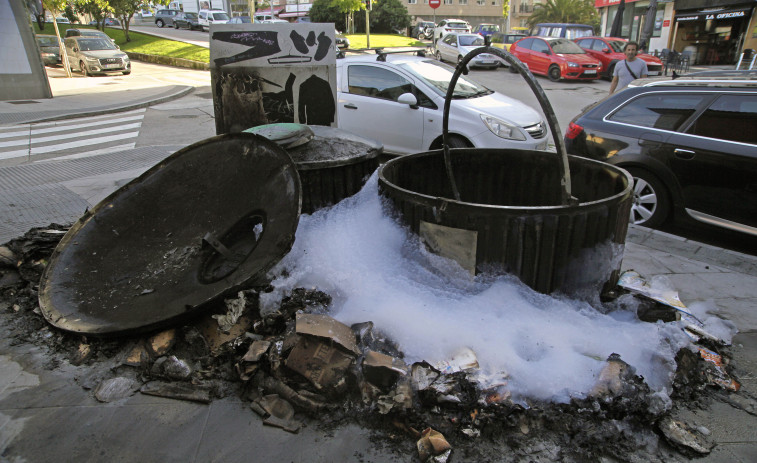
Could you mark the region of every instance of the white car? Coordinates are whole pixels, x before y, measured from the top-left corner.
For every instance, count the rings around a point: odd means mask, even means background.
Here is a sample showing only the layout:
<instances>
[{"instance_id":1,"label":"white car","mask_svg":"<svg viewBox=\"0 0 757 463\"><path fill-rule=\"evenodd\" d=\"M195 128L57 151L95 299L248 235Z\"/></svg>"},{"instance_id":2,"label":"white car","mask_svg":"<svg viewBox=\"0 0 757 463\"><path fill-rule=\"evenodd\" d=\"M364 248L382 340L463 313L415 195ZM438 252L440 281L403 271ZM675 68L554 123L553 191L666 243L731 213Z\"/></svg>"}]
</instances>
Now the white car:
<instances>
[{"instance_id":1,"label":"white car","mask_svg":"<svg viewBox=\"0 0 757 463\"><path fill-rule=\"evenodd\" d=\"M434 41L441 39L445 35L452 32L463 33L471 33L472 29L470 25L467 21L458 19L445 19L440 21L434 29Z\"/></svg>"},{"instance_id":2,"label":"white car","mask_svg":"<svg viewBox=\"0 0 757 463\"><path fill-rule=\"evenodd\" d=\"M444 101L454 69L431 58L402 54L356 55L337 60L337 115L339 128L379 141L384 145L385 152L393 154L407 154L441 148ZM535 149L546 150L548 129L538 112L521 102L491 90L461 75L456 84L449 115L449 147L457 147Z\"/></svg>"},{"instance_id":3,"label":"white car","mask_svg":"<svg viewBox=\"0 0 757 463\"><path fill-rule=\"evenodd\" d=\"M436 43L435 47L436 49L435 56L440 61L447 61L455 63L459 63L465 56L473 50L484 46L484 39L480 34L453 33L449 33ZM478 55L469 62L468 67L487 67L492 69L496 69L500 66L500 61L497 56L491 54L483 53Z\"/></svg>"},{"instance_id":4,"label":"white car","mask_svg":"<svg viewBox=\"0 0 757 463\"><path fill-rule=\"evenodd\" d=\"M223 24L227 23L231 19L227 12L219 9L213 9L209 10L203 9L198 12L198 23L200 26L202 31L208 31L211 24Z\"/></svg>"}]
</instances>

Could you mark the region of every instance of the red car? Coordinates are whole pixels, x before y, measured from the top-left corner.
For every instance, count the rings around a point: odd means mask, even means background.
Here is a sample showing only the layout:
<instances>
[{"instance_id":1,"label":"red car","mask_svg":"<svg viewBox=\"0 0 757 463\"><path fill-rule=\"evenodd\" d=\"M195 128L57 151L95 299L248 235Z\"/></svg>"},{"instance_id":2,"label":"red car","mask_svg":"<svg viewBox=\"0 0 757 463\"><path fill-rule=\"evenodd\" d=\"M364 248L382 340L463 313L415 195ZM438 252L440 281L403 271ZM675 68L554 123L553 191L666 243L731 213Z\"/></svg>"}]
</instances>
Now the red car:
<instances>
[{"instance_id":1,"label":"red car","mask_svg":"<svg viewBox=\"0 0 757 463\"><path fill-rule=\"evenodd\" d=\"M594 80L599 78L602 67L600 61L592 57L574 42L565 38L539 37L534 36L522 39L512 44L509 51L527 65L532 73L545 75L552 81L563 79ZM511 72L515 72L514 68L510 66Z\"/></svg>"},{"instance_id":2,"label":"red car","mask_svg":"<svg viewBox=\"0 0 757 463\"><path fill-rule=\"evenodd\" d=\"M619 61L625 60L626 57L623 51L627 39L610 37L582 37L574 41L590 55L598 59L603 64L604 74L605 78L612 79L615 64ZM640 53L636 56L646 62L649 76L657 76L661 74L663 65L660 59L651 55L644 53Z\"/></svg>"}]
</instances>

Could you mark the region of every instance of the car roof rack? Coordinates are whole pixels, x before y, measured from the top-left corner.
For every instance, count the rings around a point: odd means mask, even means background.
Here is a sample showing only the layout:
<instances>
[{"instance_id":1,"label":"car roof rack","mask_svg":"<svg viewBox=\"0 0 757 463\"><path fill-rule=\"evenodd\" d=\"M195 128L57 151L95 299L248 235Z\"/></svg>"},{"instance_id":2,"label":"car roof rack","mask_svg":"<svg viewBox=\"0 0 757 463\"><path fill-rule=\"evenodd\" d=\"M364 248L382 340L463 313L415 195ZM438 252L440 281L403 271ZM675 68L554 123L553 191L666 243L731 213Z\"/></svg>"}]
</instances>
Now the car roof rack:
<instances>
[{"instance_id":1,"label":"car roof rack","mask_svg":"<svg viewBox=\"0 0 757 463\"><path fill-rule=\"evenodd\" d=\"M715 87L757 87L757 78L751 77L744 78L744 77L739 78L717 77L707 78L703 76L697 76L694 78L687 78L683 76L673 80L667 80L647 82L639 86L652 87L669 86L673 87L678 86Z\"/></svg>"},{"instance_id":2,"label":"car roof rack","mask_svg":"<svg viewBox=\"0 0 757 463\"><path fill-rule=\"evenodd\" d=\"M386 56L389 54L412 53L418 56L426 56L426 48L416 47L398 47L389 49L385 48L378 48L374 50L377 55L377 61L384 62L386 61Z\"/></svg>"}]
</instances>

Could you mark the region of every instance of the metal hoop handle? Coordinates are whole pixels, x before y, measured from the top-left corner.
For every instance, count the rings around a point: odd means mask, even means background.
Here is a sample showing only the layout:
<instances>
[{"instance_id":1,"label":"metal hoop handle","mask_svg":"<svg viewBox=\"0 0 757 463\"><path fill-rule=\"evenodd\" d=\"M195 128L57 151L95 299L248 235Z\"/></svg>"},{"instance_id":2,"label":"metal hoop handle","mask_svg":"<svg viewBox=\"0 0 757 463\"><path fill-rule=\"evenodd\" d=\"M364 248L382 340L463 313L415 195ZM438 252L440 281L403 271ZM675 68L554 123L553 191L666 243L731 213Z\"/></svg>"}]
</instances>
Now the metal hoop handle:
<instances>
[{"instance_id":1,"label":"metal hoop handle","mask_svg":"<svg viewBox=\"0 0 757 463\"><path fill-rule=\"evenodd\" d=\"M449 155L449 136L448 132L449 110L456 83L461 74L468 74L467 65L475 56L484 53L496 55L504 59L522 75L531 89L535 94L546 117L549 128L552 133L561 163L560 167L561 181L561 198L563 206L577 202L571 195L571 182L567 154L564 141L561 137L561 133L558 122L548 98L528 68L517 58L508 52L488 45L488 36L486 46L477 48L468 53L458 64L449 85L445 99L443 118L443 142L444 156L447 173L456 200L461 200L455 181Z\"/></svg>"}]
</instances>

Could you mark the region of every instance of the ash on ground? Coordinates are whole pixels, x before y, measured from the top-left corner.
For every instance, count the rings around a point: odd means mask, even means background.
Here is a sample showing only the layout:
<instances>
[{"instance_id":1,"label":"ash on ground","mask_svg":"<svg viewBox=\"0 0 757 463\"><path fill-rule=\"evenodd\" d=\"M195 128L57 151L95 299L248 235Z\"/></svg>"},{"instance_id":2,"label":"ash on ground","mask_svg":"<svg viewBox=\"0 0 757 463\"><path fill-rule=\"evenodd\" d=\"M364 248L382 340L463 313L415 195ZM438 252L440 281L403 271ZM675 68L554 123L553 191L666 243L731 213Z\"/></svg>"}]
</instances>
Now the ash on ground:
<instances>
[{"instance_id":1,"label":"ash on ground","mask_svg":"<svg viewBox=\"0 0 757 463\"><path fill-rule=\"evenodd\" d=\"M233 394L244 398L265 423L295 433L303 426L334 427L352 420L375 431L376 442L412 460L431 461L668 461L706 455L714 447L705 428L676 419L679 411L689 408L707 408L710 401L738 393L738 382L733 378L728 347L704 337L698 350L681 349L676 358L677 368L670 395L653 392L634 368L617 355L610 355L589 396L564 403L513 401L507 389L508 376L482 375L473 350L463 348L446 361L432 365L426 362L406 363L399 347L368 320L348 327L329 316L332 297L316 289L295 288L275 310L260 315L260 295L272 291L270 287L249 288L218 303L213 312L186 325L142 336L107 340L61 332L47 324L38 308L38 281L53 250L69 227L52 224L48 227L34 229L0 248L0 321L11 344L31 344L44 348L50 370L66 362L79 366L76 381L102 403L114 401L139 393L207 403ZM648 302L644 316L654 323L676 315L669 310Z\"/></svg>"}]
</instances>

